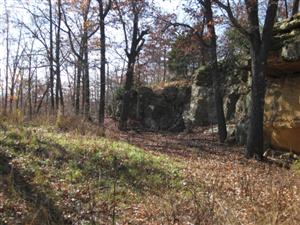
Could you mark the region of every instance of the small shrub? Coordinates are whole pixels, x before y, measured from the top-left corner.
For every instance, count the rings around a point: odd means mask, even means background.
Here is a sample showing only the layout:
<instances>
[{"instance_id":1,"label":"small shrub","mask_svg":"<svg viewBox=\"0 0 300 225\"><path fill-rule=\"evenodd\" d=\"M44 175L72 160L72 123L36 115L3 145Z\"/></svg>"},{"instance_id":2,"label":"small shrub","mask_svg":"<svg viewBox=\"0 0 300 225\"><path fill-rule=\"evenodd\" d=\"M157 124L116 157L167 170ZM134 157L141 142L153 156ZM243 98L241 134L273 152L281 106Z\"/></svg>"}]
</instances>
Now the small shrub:
<instances>
[{"instance_id":1,"label":"small shrub","mask_svg":"<svg viewBox=\"0 0 300 225\"><path fill-rule=\"evenodd\" d=\"M293 163L291 169L292 167L292 170L296 172L296 173L300 175L300 159L297 160L293 162L295 163Z\"/></svg>"},{"instance_id":2,"label":"small shrub","mask_svg":"<svg viewBox=\"0 0 300 225\"><path fill-rule=\"evenodd\" d=\"M124 87L121 87L117 88L115 92L115 96L116 100L122 100L123 96L125 92L125 91Z\"/></svg>"},{"instance_id":3,"label":"small shrub","mask_svg":"<svg viewBox=\"0 0 300 225\"><path fill-rule=\"evenodd\" d=\"M79 116L71 116L63 115L60 113L58 113L56 120L55 126L61 131L64 132L73 132L77 133L75 134L100 136L101 137L105 136L105 130L101 128L94 123L86 120L83 118Z\"/></svg>"},{"instance_id":4,"label":"small shrub","mask_svg":"<svg viewBox=\"0 0 300 225\"><path fill-rule=\"evenodd\" d=\"M56 117L49 115L45 114L47 115L40 115L36 116L30 121L30 125L37 127L43 126L47 126L47 127L52 125L56 122L57 118L58 117L54 118Z\"/></svg>"},{"instance_id":5,"label":"small shrub","mask_svg":"<svg viewBox=\"0 0 300 225\"><path fill-rule=\"evenodd\" d=\"M17 109L15 110L14 110L8 114L6 115L2 115L1 118L2 121L5 121L11 124L20 125L22 125L24 121L24 115L22 111L18 109Z\"/></svg>"},{"instance_id":6,"label":"small shrub","mask_svg":"<svg viewBox=\"0 0 300 225\"><path fill-rule=\"evenodd\" d=\"M78 116L68 116L64 115L59 111L57 115L55 125L60 131L64 131L64 132L68 131L72 131L80 129L80 130L84 130L85 127L81 125L85 124L83 123L83 119Z\"/></svg>"}]
</instances>

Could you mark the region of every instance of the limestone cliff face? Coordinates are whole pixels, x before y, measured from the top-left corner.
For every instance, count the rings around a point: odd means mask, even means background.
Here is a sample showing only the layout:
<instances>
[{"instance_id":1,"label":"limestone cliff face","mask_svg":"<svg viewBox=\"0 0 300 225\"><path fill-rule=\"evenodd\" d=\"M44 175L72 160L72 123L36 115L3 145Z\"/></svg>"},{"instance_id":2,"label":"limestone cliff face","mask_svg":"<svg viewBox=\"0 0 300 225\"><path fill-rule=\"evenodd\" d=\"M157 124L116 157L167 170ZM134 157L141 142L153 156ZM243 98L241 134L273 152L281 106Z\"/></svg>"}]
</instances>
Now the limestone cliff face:
<instances>
[{"instance_id":1,"label":"limestone cliff face","mask_svg":"<svg viewBox=\"0 0 300 225\"><path fill-rule=\"evenodd\" d=\"M276 23L273 30L273 39L271 48L271 52L269 60L272 65L272 67L276 66L276 61L289 62L295 62L299 60L300 54L300 13L295 15L289 19ZM274 55L275 53L275 61L272 60ZM293 69L290 65L288 69ZM284 69L280 67L279 69Z\"/></svg>"},{"instance_id":2,"label":"limestone cliff face","mask_svg":"<svg viewBox=\"0 0 300 225\"><path fill-rule=\"evenodd\" d=\"M265 135L266 145L278 149L300 153L300 14L298 14L288 20L281 21L275 25L272 43L272 48L268 60L268 65L266 71L266 75L267 84L265 102ZM229 126L229 138L234 140L237 144L246 144L247 136L247 132L249 125L249 116L251 100L251 80L250 67L245 64L244 69L238 68L224 72L222 81L224 100L224 109L227 122L234 125ZM196 74L192 86L191 100L189 108L184 114L185 121L197 125L205 125L209 122L213 123L216 122L214 108L209 70L208 68L200 68Z\"/></svg>"},{"instance_id":3,"label":"limestone cliff face","mask_svg":"<svg viewBox=\"0 0 300 225\"><path fill-rule=\"evenodd\" d=\"M269 83L265 99L265 125L267 137L272 147L288 151L291 151L300 153L300 76L292 76L283 74L283 76L278 78L268 78Z\"/></svg>"},{"instance_id":4,"label":"limestone cliff face","mask_svg":"<svg viewBox=\"0 0 300 225\"><path fill-rule=\"evenodd\" d=\"M268 61L267 76L267 88L265 100L265 127L267 139L272 147L288 151L300 153L300 13L288 20L285 20L275 25L274 32L273 47Z\"/></svg>"}]
</instances>

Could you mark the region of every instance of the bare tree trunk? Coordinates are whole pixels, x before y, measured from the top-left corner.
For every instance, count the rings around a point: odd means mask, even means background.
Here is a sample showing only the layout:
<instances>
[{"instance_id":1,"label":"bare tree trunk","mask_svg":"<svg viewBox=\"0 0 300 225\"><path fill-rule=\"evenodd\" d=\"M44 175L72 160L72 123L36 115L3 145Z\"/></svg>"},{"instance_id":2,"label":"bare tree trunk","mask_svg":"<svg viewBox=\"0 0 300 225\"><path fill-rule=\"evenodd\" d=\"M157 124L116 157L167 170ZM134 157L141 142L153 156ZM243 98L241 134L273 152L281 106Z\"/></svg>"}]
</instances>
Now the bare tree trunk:
<instances>
[{"instance_id":1,"label":"bare tree trunk","mask_svg":"<svg viewBox=\"0 0 300 225\"><path fill-rule=\"evenodd\" d=\"M17 71L19 67L20 61L24 51L24 49L20 52L22 36L22 29L20 29L17 45L17 49L15 53L15 56L13 60L13 64L12 67L13 67L11 76L11 80L10 97L9 101L10 105L10 112L12 112L13 108L13 103L15 99L15 91L17 83L18 78L20 74L17 74Z\"/></svg>"},{"instance_id":2,"label":"bare tree trunk","mask_svg":"<svg viewBox=\"0 0 300 225\"><path fill-rule=\"evenodd\" d=\"M5 90L4 107L4 115L8 114L7 113L8 97L8 85L9 61L10 52L9 49L9 16L7 6L7 1L5 0L5 4L6 22L6 27L7 25L6 34L6 60L5 77Z\"/></svg>"},{"instance_id":3,"label":"bare tree trunk","mask_svg":"<svg viewBox=\"0 0 300 225\"><path fill-rule=\"evenodd\" d=\"M167 67L167 50L168 49L164 48L163 59L163 81L165 82L166 81Z\"/></svg>"},{"instance_id":4,"label":"bare tree trunk","mask_svg":"<svg viewBox=\"0 0 300 225\"><path fill-rule=\"evenodd\" d=\"M251 32L249 35L251 47L250 48L251 52L252 70L251 105L250 114L250 125L248 133L247 144L247 153L246 153L248 157L254 157L258 159L262 159L264 150L264 137L263 133L264 121L264 110L265 88L265 77L264 70L267 62L267 58L271 40L272 36L272 32L275 21L276 13L277 12L278 0L269 0L264 27L262 35L260 34L259 27L258 10L258 5L257 1L246 1L247 7L251 9L248 13L248 19L250 23Z\"/></svg>"},{"instance_id":5,"label":"bare tree trunk","mask_svg":"<svg viewBox=\"0 0 300 225\"><path fill-rule=\"evenodd\" d=\"M2 83L1 88L1 105L4 110L4 95L5 97L4 88L4 83ZM0 68L0 81L1 79L1 74L2 76L1 70Z\"/></svg>"},{"instance_id":6,"label":"bare tree trunk","mask_svg":"<svg viewBox=\"0 0 300 225\"><path fill-rule=\"evenodd\" d=\"M24 103L24 98L23 93L24 95L23 91L24 93L23 89L24 77L24 70L22 70L21 73L20 89L20 106L23 112L24 112L23 108L24 106L23 101Z\"/></svg>"},{"instance_id":7,"label":"bare tree trunk","mask_svg":"<svg viewBox=\"0 0 300 225\"><path fill-rule=\"evenodd\" d=\"M77 76L75 97L75 109L76 115L79 115L80 113L80 97L81 81L82 65L81 61L79 60L77 60L78 67L77 68Z\"/></svg>"},{"instance_id":8,"label":"bare tree trunk","mask_svg":"<svg viewBox=\"0 0 300 225\"><path fill-rule=\"evenodd\" d=\"M9 104L9 112L11 113L13 109L13 101L15 97L14 96L15 84L14 80L14 76L10 77L12 78L11 81L10 93Z\"/></svg>"},{"instance_id":9,"label":"bare tree trunk","mask_svg":"<svg viewBox=\"0 0 300 225\"><path fill-rule=\"evenodd\" d=\"M29 61L28 78L28 95L29 111L29 118L31 121L32 117L32 85L31 87L32 83L32 57L30 53L29 57Z\"/></svg>"},{"instance_id":10,"label":"bare tree trunk","mask_svg":"<svg viewBox=\"0 0 300 225\"><path fill-rule=\"evenodd\" d=\"M127 122L130 108L130 93L133 85L134 69L135 64L138 57L142 49L145 42L145 37L150 31L147 29L140 31L139 24L139 10L137 10L137 0L131 2L131 8L133 16L132 19L133 25L132 29L131 44L130 49L129 47L126 30L126 25L123 19L122 14L118 5L117 4L117 8L119 12L119 16L121 21L123 25L123 30L125 38L126 46L125 52L127 56L128 60L127 66L126 79L124 88L125 90L122 101L122 105L120 118L119 125L119 129L123 130L127 130Z\"/></svg>"},{"instance_id":11,"label":"bare tree trunk","mask_svg":"<svg viewBox=\"0 0 300 225\"><path fill-rule=\"evenodd\" d=\"M219 138L220 142L224 142L227 136L226 125L223 106L223 100L220 87L220 72L218 67L217 54L217 49L216 36L214 24L213 13L212 9L211 0L204 0L204 5L205 13L204 13L209 34L210 40L209 47L208 45L209 51L210 60L209 64L211 67L213 84L214 96L216 112L217 116L218 130Z\"/></svg>"},{"instance_id":12,"label":"bare tree trunk","mask_svg":"<svg viewBox=\"0 0 300 225\"><path fill-rule=\"evenodd\" d=\"M125 90L123 97L121 112L120 119L119 128L122 130L126 130L127 128L127 122L130 108L130 93L133 85L134 67L134 59L130 58L129 57L129 61L127 65L126 80L124 88Z\"/></svg>"},{"instance_id":13,"label":"bare tree trunk","mask_svg":"<svg viewBox=\"0 0 300 225\"><path fill-rule=\"evenodd\" d=\"M287 19L289 17L288 12L288 5L287 0L284 0L285 7L285 11L286 17Z\"/></svg>"},{"instance_id":14,"label":"bare tree trunk","mask_svg":"<svg viewBox=\"0 0 300 225\"><path fill-rule=\"evenodd\" d=\"M42 98L41 98L36 110L36 114L39 114L40 110L41 110L42 104L44 100L44 99L46 95L46 115L48 110L47 111L48 106L47 108L48 100L48 96L49 84L47 84L46 89L43 94Z\"/></svg>"},{"instance_id":15,"label":"bare tree trunk","mask_svg":"<svg viewBox=\"0 0 300 225\"><path fill-rule=\"evenodd\" d=\"M89 75L89 66L88 49L88 43L86 42L84 62L85 67L84 74L84 80L83 78L84 84L84 89L83 94L84 94L83 98L84 106L84 115L86 119L91 120L90 113L90 92Z\"/></svg>"},{"instance_id":16,"label":"bare tree trunk","mask_svg":"<svg viewBox=\"0 0 300 225\"><path fill-rule=\"evenodd\" d=\"M47 116L48 116L49 110L49 82L48 80L49 78L46 70L46 77L47 83L47 87L45 92L46 96L46 100L45 105L46 105L45 110ZM40 110L39 108L38 106L38 111L39 109ZM39 111L37 113L38 115Z\"/></svg>"},{"instance_id":17,"label":"bare tree trunk","mask_svg":"<svg viewBox=\"0 0 300 225\"><path fill-rule=\"evenodd\" d=\"M106 84L106 70L105 66L106 64L106 60L105 37L105 32L104 21L100 21L100 26L101 38L101 61L100 80L100 95L99 114L99 125L102 129L104 127L105 109L105 102Z\"/></svg>"},{"instance_id":18,"label":"bare tree trunk","mask_svg":"<svg viewBox=\"0 0 300 225\"><path fill-rule=\"evenodd\" d=\"M81 41L77 40L77 43L79 43L79 52L77 52L73 43L72 39L76 39L67 21L66 12L62 9L65 24L68 29L68 34L72 52L74 53L77 59L77 70L75 98L75 111L77 115L80 113L80 94L82 95L82 114L88 119L90 119L90 95L89 72L88 53L89 55L88 42L89 38L91 38L93 34L95 34L98 29L97 27L93 32L90 32L90 27L86 25L89 24L89 20L88 15L90 8L91 0L87 0L85 6L83 9L83 20L82 29L83 33L81 37ZM81 79L82 81L82 88L81 87ZM82 89L82 94L80 91Z\"/></svg>"},{"instance_id":19,"label":"bare tree trunk","mask_svg":"<svg viewBox=\"0 0 300 225\"><path fill-rule=\"evenodd\" d=\"M53 48L53 21L52 4L52 0L48 0L49 4L49 8L50 26L49 39L50 43L49 52L50 73L50 101L51 113L54 113L55 102L54 95L54 67L53 63L54 59Z\"/></svg>"},{"instance_id":20,"label":"bare tree trunk","mask_svg":"<svg viewBox=\"0 0 300 225\"><path fill-rule=\"evenodd\" d=\"M58 21L56 37L56 79L57 77L56 84L56 107L59 108L62 113L64 113L64 102L62 89L61 78L60 58L60 54L61 40L60 41L61 36L60 34L61 26L62 15L61 8L61 0L58 0L57 4L58 10Z\"/></svg>"},{"instance_id":21,"label":"bare tree trunk","mask_svg":"<svg viewBox=\"0 0 300 225\"><path fill-rule=\"evenodd\" d=\"M20 73L20 82L18 90L17 102L16 107L17 109L21 108L22 111L23 107L23 70L21 70Z\"/></svg>"},{"instance_id":22,"label":"bare tree trunk","mask_svg":"<svg viewBox=\"0 0 300 225\"><path fill-rule=\"evenodd\" d=\"M78 70L77 72L77 67L75 63L74 66L74 78L73 83L72 98L72 105L74 109L76 109L75 106L76 92L76 88L77 74ZM75 111L76 113L76 110Z\"/></svg>"},{"instance_id":23,"label":"bare tree trunk","mask_svg":"<svg viewBox=\"0 0 300 225\"><path fill-rule=\"evenodd\" d=\"M254 156L261 160L263 153L264 138L263 133L263 122L264 108L265 86L265 80L262 65L258 62L260 61L259 57L259 53L252 48L251 47L252 67L252 82L251 97L252 101L250 111L250 125L248 133L247 148L247 156L252 157Z\"/></svg>"},{"instance_id":24,"label":"bare tree trunk","mask_svg":"<svg viewBox=\"0 0 300 225\"><path fill-rule=\"evenodd\" d=\"M106 44L105 23L105 18L107 15L111 7L112 2L110 0L107 5L105 9L104 7L103 0L98 0L100 13L99 17L100 21L100 33L101 57L100 61L101 65L100 74L100 92L99 113L99 127L104 128L105 111L105 107L106 81Z\"/></svg>"},{"instance_id":25,"label":"bare tree trunk","mask_svg":"<svg viewBox=\"0 0 300 225\"><path fill-rule=\"evenodd\" d=\"M293 2L292 15L294 15L298 13L299 11L299 0L294 0Z\"/></svg>"},{"instance_id":26,"label":"bare tree trunk","mask_svg":"<svg viewBox=\"0 0 300 225\"><path fill-rule=\"evenodd\" d=\"M34 82L35 86L34 87L34 101L33 112L35 112L37 108L38 96L38 84L37 69L37 65L36 65L34 73L35 73Z\"/></svg>"},{"instance_id":27,"label":"bare tree trunk","mask_svg":"<svg viewBox=\"0 0 300 225\"><path fill-rule=\"evenodd\" d=\"M274 24L277 12L278 0L269 0L262 32L260 32L259 13L259 6L258 0L245 0L245 4L247 9L249 27L248 31L243 27L233 15L233 13L230 4L225 5L221 1L215 0L218 5L226 11L231 22L250 42L252 78L251 95L250 124L248 132L246 155L251 158L254 157L258 159L263 159L264 145L263 125L264 111L265 85L265 77L264 70L267 62L267 58L270 46Z\"/></svg>"}]
</instances>

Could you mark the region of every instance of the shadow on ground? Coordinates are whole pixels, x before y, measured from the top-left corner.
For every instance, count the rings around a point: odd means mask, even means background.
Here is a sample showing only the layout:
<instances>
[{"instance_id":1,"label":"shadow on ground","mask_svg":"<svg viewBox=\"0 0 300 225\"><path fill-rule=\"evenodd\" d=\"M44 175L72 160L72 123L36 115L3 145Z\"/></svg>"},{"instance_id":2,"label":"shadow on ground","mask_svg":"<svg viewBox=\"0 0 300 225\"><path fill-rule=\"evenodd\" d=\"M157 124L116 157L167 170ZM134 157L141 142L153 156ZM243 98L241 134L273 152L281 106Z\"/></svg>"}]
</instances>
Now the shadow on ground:
<instances>
[{"instance_id":1,"label":"shadow on ground","mask_svg":"<svg viewBox=\"0 0 300 225\"><path fill-rule=\"evenodd\" d=\"M33 218L31 214L27 219L32 225L67 224L71 224L69 220L64 219L62 214L57 208L54 203L51 199L47 198L47 195L41 192L26 179L17 169L12 166L11 162L11 158L0 152L0 179L2 179L2 189L6 195L10 195L10 188L17 192L19 196L23 198L35 211Z\"/></svg>"}]
</instances>

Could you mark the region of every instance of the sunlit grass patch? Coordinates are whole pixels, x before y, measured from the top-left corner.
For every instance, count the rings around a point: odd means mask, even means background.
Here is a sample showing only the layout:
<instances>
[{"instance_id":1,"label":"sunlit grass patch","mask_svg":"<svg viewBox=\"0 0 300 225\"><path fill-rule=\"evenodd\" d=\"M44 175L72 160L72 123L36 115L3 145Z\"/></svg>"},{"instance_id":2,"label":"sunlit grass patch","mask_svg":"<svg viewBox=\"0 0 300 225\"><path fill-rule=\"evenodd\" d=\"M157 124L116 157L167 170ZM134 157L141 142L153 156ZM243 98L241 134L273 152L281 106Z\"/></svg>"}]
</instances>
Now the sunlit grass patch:
<instances>
[{"instance_id":1,"label":"sunlit grass patch","mask_svg":"<svg viewBox=\"0 0 300 225\"><path fill-rule=\"evenodd\" d=\"M296 172L300 177L300 159L296 160L294 163L293 161L292 167L291 167L294 172L295 170L295 174Z\"/></svg>"},{"instance_id":2,"label":"sunlit grass patch","mask_svg":"<svg viewBox=\"0 0 300 225\"><path fill-rule=\"evenodd\" d=\"M54 200L59 208L62 208L68 218L79 217L76 207L80 207L84 215L90 212L91 208L97 208L98 212L94 212L95 216L105 215L110 219L112 210L120 216L122 209L126 208L135 202L140 202L148 195L154 195L159 196L170 189L171 187L180 186L182 177L180 172L182 165L167 156L158 154L154 155L141 149L129 144L104 138L88 136L83 136L79 134L69 133L55 132L50 128L39 128L33 127L21 128L9 126L7 130L0 132L0 142L4 152L12 157L12 163L31 183L37 187L50 198Z\"/></svg>"}]
</instances>

